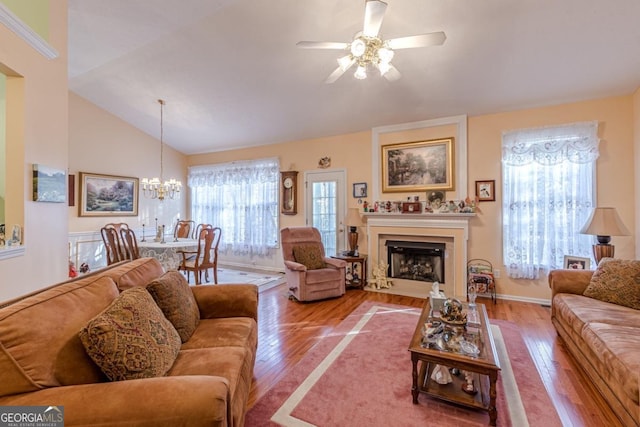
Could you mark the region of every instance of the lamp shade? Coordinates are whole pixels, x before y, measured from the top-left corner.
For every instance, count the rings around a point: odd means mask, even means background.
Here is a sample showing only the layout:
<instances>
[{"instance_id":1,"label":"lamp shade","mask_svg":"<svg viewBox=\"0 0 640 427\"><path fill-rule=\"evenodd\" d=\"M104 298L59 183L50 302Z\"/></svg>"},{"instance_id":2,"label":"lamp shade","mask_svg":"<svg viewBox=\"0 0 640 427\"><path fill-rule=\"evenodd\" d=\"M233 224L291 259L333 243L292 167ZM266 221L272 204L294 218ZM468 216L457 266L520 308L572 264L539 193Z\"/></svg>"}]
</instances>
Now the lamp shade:
<instances>
[{"instance_id":1,"label":"lamp shade","mask_svg":"<svg viewBox=\"0 0 640 427\"><path fill-rule=\"evenodd\" d=\"M362 224L359 212L357 208L349 208L348 211L347 215L344 221L345 224L352 227L357 227L361 225L363 225Z\"/></svg>"},{"instance_id":2,"label":"lamp shade","mask_svg":"<svg viewBox=\"0 0 640 427\"><path fill-rule=\"evenodd\" d=\"M609 207L599 207L594 209L587 221L580 231L581 234L586 234L602 236L626 236L631 234L623 223L618 214L615 208Z\"/></svg>"}]
</instances>

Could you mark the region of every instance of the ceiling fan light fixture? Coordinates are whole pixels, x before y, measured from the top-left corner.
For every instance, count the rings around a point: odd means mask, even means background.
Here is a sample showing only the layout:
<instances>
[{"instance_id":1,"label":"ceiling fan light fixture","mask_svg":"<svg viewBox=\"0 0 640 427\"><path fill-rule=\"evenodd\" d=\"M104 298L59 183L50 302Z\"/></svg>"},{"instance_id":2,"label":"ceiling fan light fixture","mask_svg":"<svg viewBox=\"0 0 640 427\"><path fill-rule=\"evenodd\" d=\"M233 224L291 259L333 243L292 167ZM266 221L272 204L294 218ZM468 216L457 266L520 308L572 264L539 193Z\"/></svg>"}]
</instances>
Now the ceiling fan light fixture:
<instances>
[{"instance_id":1,"label":"ceiling fan light fixture","mask_svg":"<svg viewBox=\"0 0 640 427\"><path fill-rule=\"evenodd\" d=\"M361 57L365 52L367 47L365 41L360 38L356 38L351 44L350 49L351 52L354 57Z\"/></svg>"},{"instance_id":2,"label":"ceiling fan light fixture","mask_svg":"<svg viewBox=\"0 0 640 427\"><path fill-rule=\"evenodd\" d=\"M359 65L356 70L354 74L354 77L357 79L362 80L367 78L366 68L362 65Z\"/></svg>"},{"instance_id":3,"label":"ceiling fan light fixture","mask_svg":"<svg viewBox=\"0 0 640 427\"><path fill-rule=\"evenodd\" d=\"M391 68L391 66L389 62L381 62L378 64L378 68L379 70L381 75L384 76Z\"/></svg>"},{"instance_id":4,"label":"ceiling fan light fixture","mask_svg":"<svg viewBox=\"0 0 640 427\"><path fill-rule=\"evenodd\" d=\"M378 57L382 63L383 62L390 63L392 60L394 56L394 52L391 48L383 47L379 49L377 53Z\"/></svg>"},{"instance_id":5,"label":"ceiling fan light fixture","mask_svg":"<svg viewBox=\"0 0 640 427\"><path fill-rule=\"evenodd\" d=\"M352 56L350 55L346 55L342 57L337 59L338 64L341 70L345 71L353 65L354 60Z\"/></svg>"}]
</instances>

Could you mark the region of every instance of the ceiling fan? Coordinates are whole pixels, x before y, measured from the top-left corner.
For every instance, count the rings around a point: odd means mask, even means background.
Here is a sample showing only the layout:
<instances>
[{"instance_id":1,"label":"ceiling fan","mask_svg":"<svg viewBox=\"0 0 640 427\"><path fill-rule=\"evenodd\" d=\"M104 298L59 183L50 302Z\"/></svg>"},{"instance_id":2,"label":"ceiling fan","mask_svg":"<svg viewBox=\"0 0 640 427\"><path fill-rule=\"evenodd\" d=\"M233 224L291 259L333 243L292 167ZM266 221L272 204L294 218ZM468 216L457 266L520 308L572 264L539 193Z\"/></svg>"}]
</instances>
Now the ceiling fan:
<instances>
[{"instance_id":1,"label":"ceiling fan","mask_svg":"<svg viewBox=\"0 0 640 427\"><path fill-rule=\"evenodd\" d=\"M324 83L333 83L354 65L358 65L353 77L364 80L367 76L367 67L377 68L382 76L391 82L400 78L400 72L390 63L394 56L394 50L442 45L447 37L443 31L384 40L380 37L379 32L387 6L385 2L378 0L365 0L364 30L357 33L351 43L334 42L299 41L297 47L312 49L327 49L344 50L348 53L337 60L339 65L326 79Z\"/></svg>"}]
</instances>

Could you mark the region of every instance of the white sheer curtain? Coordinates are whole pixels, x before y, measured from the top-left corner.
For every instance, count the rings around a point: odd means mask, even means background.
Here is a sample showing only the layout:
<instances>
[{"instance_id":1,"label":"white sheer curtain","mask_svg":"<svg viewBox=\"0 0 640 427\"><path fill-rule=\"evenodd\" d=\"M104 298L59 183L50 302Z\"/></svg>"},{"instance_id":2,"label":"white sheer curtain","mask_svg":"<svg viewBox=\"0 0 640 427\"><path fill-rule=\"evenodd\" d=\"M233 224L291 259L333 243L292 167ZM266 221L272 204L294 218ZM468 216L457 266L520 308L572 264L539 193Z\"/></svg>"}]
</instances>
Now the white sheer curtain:
<instances>
[{"instance_id":1,"label":"white sheer curtain","mask_svg":"<svg viewBox=\"0 0 640 427\"><path fill-rule=\"evenodd\" d=\"M502 144L503 186L503 251L504 263L511 278L538 279L540 270L547 272L554 268L562 268L564 255L591 257L592 236L579 234L579 229L583 226L595 204L595 166L598 153L597 121L542 128L510 131L503 133Z\"/></svg>"},{"instance_id":2,"label":"white sheer curtain","mask_svg":"<svg viewBox=\"0 0 640 427\"><path fill-rule=\"evenodd\" d=\"M240 255L266 255L269 249L276 246L278 231L278 190L279 162L277 158L263 159L194 167L189 168L188 183L191 193L191 218L197 223L209 223L222 229L220 251Z\"/></svg>"}]
</instances>

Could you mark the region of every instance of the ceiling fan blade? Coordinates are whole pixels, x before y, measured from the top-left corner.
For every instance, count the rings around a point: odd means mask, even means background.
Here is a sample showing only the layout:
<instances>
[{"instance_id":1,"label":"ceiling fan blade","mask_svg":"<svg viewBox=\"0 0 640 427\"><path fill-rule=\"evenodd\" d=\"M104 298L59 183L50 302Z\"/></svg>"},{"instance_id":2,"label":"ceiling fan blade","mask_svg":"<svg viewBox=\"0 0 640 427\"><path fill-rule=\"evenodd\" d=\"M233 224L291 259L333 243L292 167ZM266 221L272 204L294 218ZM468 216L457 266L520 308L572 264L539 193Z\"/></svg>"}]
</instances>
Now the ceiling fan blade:
<instances>
[{"instance_id":1,"label":"ceiling fan blade","mask_svg":"<svg viewBox=\"0 0 640 427\"><path fill-rule=\"evenodd\" d=\"M415 48L439 45L442 45L446 39L446 36L444 32L434 32L432 33L391 39L386 41L389 47L394 50L398 49Z\"/></svg>"},{"instance_id":2,"label":"ceiling fan blade","mask_svg":"<svg viewBox=\"0 0 640 427\"><path fill-rule=\"evenodd\" d=\"M387 3L377 0L367 0L365 4L365 13L364 22L363 35L367 37L377 37L382 23L387 6Z\"/></svg>"},{"instance_id":3,"label":"ceiling fan blade","mask_svg":"<svg viewBox=\"0 0 640 427\"><path fill-rule=\"evenodd\" d=\"M389 81L391 82L400 79L401 75L398 70L394 66L390 64L390 69L382 76L385 78Z\"/></svg>"},{"instance_id":4,"label":"ceiling fan blade","mask_svg":"<svg viewBox=\"0 0 640 427\"><path fill-rule=\"evenodd\" d=\"M345 49L350 45L348 43L338 42L328 42L306 41L300 41L295 45L301 48L312 49L334 49L338 50Z\"/></svg>"},{"instance_id":5,"label":"ceiling fan blade","mask_svg":"<svg viewBox=\"0 0 640 427\"><path fill-rule=\"evenodd\" d=\"M330 84L333 83L343 75L347 70L348 69L344 69L341 67L337 67L327 78L325 81L326 84Z\"/></svg>"}]
</instances>

